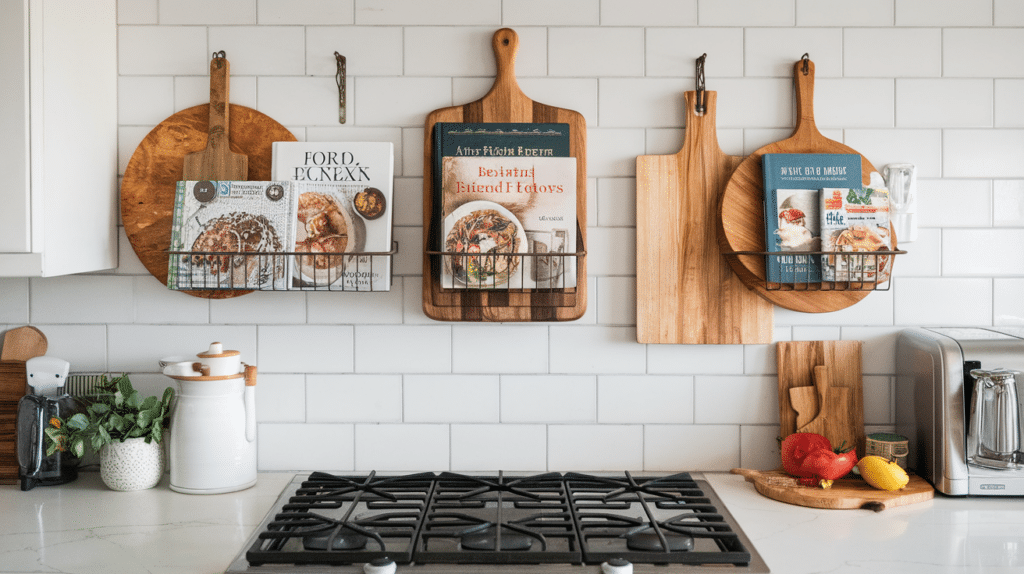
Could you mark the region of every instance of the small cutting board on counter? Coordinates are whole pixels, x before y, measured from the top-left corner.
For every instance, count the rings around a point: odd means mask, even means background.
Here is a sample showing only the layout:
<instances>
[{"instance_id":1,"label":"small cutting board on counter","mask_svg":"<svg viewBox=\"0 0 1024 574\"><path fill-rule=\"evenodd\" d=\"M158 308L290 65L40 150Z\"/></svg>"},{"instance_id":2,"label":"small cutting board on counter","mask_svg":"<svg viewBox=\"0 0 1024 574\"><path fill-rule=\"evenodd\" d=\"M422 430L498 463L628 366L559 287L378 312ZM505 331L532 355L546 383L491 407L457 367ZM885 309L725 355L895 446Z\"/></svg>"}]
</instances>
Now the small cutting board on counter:
<instances>
[{"instance_id":1,"label":"small cutting board on counter","mask_svg":"<svg viewBox=\"0 0 1024 574\"><path fill-rule=\"evenodd\" d=\"M874 488L858 477L851 477L835 480L831 488L825 489L815 486L798 485L797 479L780 470L768 471L735 468L730 472L744 476L747 482L753 483L757 492L774 500L800 506L825 509L869 509L877 512L889 508L922 502L934 498L934 488L921 477L911 474L908 486L896 491L887 491Z\"/></svg>"},{"instance_id":2,"label":"small cutting board on counter","mask_svg":"<svg viewBox=\"0 0 1024 574\"><path fill-rule=\"evenodd\" d=\"M685 93L686 124L683 148L677 154L638 156L636 165L637 185L637 337L638 343L687 344L764 344L773 341L773 305L748 288L733 272L718 247L714 222L717 216L719 197L733 171L743 158L723 153L718 144L715 117L717 92L704 90L705 112L696 113L696 91Z\"/></svg>"}]
</instances>

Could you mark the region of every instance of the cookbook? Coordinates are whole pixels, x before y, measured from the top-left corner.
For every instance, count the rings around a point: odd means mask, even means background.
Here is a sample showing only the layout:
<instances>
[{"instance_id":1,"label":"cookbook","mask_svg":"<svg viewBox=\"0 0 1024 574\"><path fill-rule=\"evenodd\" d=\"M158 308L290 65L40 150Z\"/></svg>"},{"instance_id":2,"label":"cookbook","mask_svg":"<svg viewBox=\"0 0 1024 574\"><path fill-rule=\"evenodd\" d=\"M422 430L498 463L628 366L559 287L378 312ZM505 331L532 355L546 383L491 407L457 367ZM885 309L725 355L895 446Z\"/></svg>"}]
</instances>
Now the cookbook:
<instances>
[{"instance_id":1,"label":"cookbook","mask_svg":"<svg viewBox=\"0 0 1024 574\"><path fill-rule=\"evenodd\" d=\"M292 287L296 289L337 289L349 291L388 291L391 286L391 255L357 255L361 253L386 253L391 250L392 234L393 176L394 150L391 142L273 142L272 177L297 181L298 188L296 236L291 251L311 254L296 256L293 263Z\"/></svg>"},{"instance_id":2,"label":"cookbook","mask_svg":"<svg viewBox=\"0 0 1024 574\"><path fill-rule=\"evenodd\" d=\"M836 282L885 282L889 280L893 254L869 255L873 252L892 250L889 197L888 190L879 188L859 188L823 188L821 200L822 251L831 253L822 256L823 281Z\"/></svg>"}]
</instances>

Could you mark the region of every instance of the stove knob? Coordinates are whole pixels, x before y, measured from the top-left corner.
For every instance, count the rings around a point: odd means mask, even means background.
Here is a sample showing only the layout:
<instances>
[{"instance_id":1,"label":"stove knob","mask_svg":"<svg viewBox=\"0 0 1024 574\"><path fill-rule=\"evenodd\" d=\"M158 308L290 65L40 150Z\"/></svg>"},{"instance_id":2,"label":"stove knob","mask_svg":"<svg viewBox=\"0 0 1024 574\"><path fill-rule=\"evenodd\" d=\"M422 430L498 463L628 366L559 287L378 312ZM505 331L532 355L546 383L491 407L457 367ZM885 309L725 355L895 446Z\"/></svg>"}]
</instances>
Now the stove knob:
<instances>
[{"instance_id":1,"label":"stove knob","mask_svg":"<svg viewBox=\"0 0 1024 574\"><path fill-rule=\"evenodd\" d=\"M627 560L620 558L613 558L601 564L602 574L632 574L633 570L633 565Z\"/></svg>"},{"instance_id":2,"label":"stove knob","mask_svg":"<svg viewBox=\"0 0 1024 574\"><path fill-rule=\"evenodd\" d=\"M389 558L384 557L376 559L368 563L364 564L363 568L364 574L394 574L396 571L396 563Z\"/></svg>"}]
</instances>

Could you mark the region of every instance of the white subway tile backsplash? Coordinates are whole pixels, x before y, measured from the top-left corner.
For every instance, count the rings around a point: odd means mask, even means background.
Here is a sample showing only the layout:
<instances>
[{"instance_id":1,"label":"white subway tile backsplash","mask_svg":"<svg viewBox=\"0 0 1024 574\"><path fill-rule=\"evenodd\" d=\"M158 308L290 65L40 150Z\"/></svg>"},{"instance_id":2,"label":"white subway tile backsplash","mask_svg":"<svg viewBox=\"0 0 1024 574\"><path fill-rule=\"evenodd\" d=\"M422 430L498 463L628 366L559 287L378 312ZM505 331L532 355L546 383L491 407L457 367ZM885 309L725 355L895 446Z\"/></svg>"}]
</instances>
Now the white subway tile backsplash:
<instances>
[{"instance_id":1,"label":"white subway tile backsplash","mask_svg":"<svg viewBox=\"0 0 1024 574\"><path fill-rule=\"evenodd\" d=\"M209 71L210 51L208 47L206 27L192 26L118 26L118 71L120 75L208 75Z\"/></svg>"},{"instance_id":2,"label":"white subway tile backsplash","mask_svg":"<svg viewBox=\"0 0 1024 574\"><path fill-rule=\"evenodd\" d=\"M209 319L210 323L251 324L293 324L306 323L307 294L303 292L267 292L255 291L242 297L210 300Z\"/></svg>"},{"instance_id":3,"label":"white subway tile backsplash","mask_svg":"<svg viewBox=\"0 0 1024 574\"><path fill-rule=\"evenodd\" d=\"M393 193L395 200L393 204L393 224L399 226L420 226L423 222L423 177L416 178L412 177L395 177ZM396 160L396 168L401 167ZM396 146L397 152L401 146Z\"/></svg>"},{"instance_id":4,"label":"white subway tile backsplash","mask_svg":"<svg viewBox=\"0 0 1024 574\"><path fill-rule=\"evenodd\" d=\"M497 26L501 24L501 0L446 0L442 2L424 2L420 0L355 0L356 25L434 25L457 26L486 25Z\"/></svg>"},{"instance_id":5,"label":"white subway tile backsplash","mask_svg":"<svg viewBox=\"0 0 1024 574\"><path fill-rule=\"evenodd\" d=\"M604 325L636 325L636 281L634 277L599 277L598 282L598 295L597 299L598 323Z\"/></svg>"},{"instance_id":6,"label":"white subway tile backsplash","mask_svg":"<svg viewBox=\"0 0 1024 574\"><path fill-rule=\"evenodd\" d=\"M159 15L160 23L166 25L176 25L180 24L191 25L227 24L235 25L256 24L256 0L178 0L170 1L164 0L159 3Z\"/></svg>"},{"instance_id":7,"label":"white subway tile backsplash","mask_svg":"<svg viewBox=\"0 0 1024 574\"><path fill-rule=\"evenodd\" d=\"M551 2L547 0L502 0L502 24L506 26L594 26L600 23L601 16L598 4L590 0L564 0L557 2Z\"/></svg>"},{"instance_id":8,"label":"white subway tile backsplash","mask_svg":"<svg viewBox=\"0 0 1024 574\"><path fill-rule=\"evenodd\" d=\"M993 211L994 215L993 226L1012 226L1019 227L1024 226L1024 180L995 180L993 184Z\"/></svg>"},{"instance_id":9,"label":"white subway tile backsplash","mask_svg":"<svg viewBox=\"0 0 1024 574\"><path fill-rule=\"evenodd\" d=\"M792 79L756 78L724 78L716 82L714 87L718 90L717 107L717 124L719 128L791 128L783 137L788 137L795 122L795 96Z\"/></svg>"},{"instance_id":10,"label":"white subway tile backsplash","mask_svg":"<svg viewBox=\"0 0 1024 574\"><path fill-rule=\"evenodd\" d=\"M992 292L992 279L984 278L906 278L899 280L899 287L895 295L895 319L898 326L973 326L990 324L992 320L993 297Z\"/></svg>"},{"instance_id":11,"label":"white subway tile backsplash","mask_svg":"<svg viewBox=\"0 0 1024 574\"><path fill-rule=\"evenodd\" d=\"M1024 127L1024 107L1019 104L1024 100L1024 79L998 79L994 79L994 127Z\"/></svg>"},{"instance_id":12,"label":"white subway tile backsplash","mask_svg":"<svg viewBox=\"0 0 1024 574\"><path fill-rule=\"evenodd\" d=\"M365 373L444 373L451 372L451 326L440 326L436 324L429 326L355 326L356 342L355 346L356 364L356 372Z\"/></svg>"},{"instance_id":13,"label":"white subway tile backsplash","mask_svg":"<svg viewBox=\"0 0 1024 574\"><path fill-rule=\"evenodd\" d=\"M685 114L683 93L689 87L681 79L651 78L608 78L600 80L599 123L600 127L623 127L632 126L655 127L681 127L685 125Z\"/></svg>"},{"instance_id":14,"label":"white subway tile backsplash","mask_svg":"<svg viewBox=\"0 0 1024 574\"><path fill-rule=\"evenodd\" d=\"M904 277L918 277L937 276L941 275L941 229L918 228L918 239L913 243L898 243L899 249L907 251L906 254L896 256L893 274L898 279Z\"/></svg>"},{"instance_id":15,"label":"white subway tile backsplash","mask_svg":"<svg viewBox=\"0 0 1024 574\"><path fill-rule=\"evenodd\" d=\"M849 129L844 132L843 143L865 156L879 170L889 163L912 163L916 166L918 178L936 178L942 176L942 161L945 150L943 146L943 131L936 129L902 129L888 130L866 129Z\"/></svg>"},{"instance_id":16,"label":"white subway tile backsplash","mask_svg":"<svg viewBox=\"0 0 1024 574\"><path fill-rule=\"evenodd\" d=\"M992 214L992 183L986 180L924 179L918 181L918 224L927 227L967 227L990 226Z\"/></svg>"},{"instance_id":17,"label":"white subway tile backsplash","mask_svg":"<svg viewBox=\"0 0 1024 574\"><path fill-rule=\"evenodd\" d=\"M743 374L752 375L773 375L777 373L777 364L776 345L773 343L761 345L743 345ZM781 340L776 336L775 341ZM789 337L791 337L791 330L789 330Z\"/></svg>"},{"instance_id":18,"label":"white subway tile backsplash","mask_svg":"<svg viewBox=\"0 0 1024 574\"><path fill-rule=\"evenodd\" d=\"M211 299L190 296L185 293L170 290L164 285L155 280L150 276L133 277L134 283L133 301L135 302L134 321L140 323L209 323L211 318Z\"/></svg>"},{"instance_id":19,"label":"white subway tile backsplash","mask_svg":"<svg viewBox=\"0 0 1024 574\"><path fill-rule=\"evenodd\" d=\"M942 75L942 31L938 29L878 28L848 28L843 30L844 48L844 77L938 77Z\"/></svg>"},{"instance_id":20,"label":"white subway tile backsplash","mask_svg":"<svg viewBox=\"0 0 1024 574\"><path fill-rule=\"evenodd\" d=\"M846 0L796 0L796 22L798 26L825 26L848 27L889 26L893 25L894 0L860 0L854 4Z\"/></svg>"},{"instance_id":21,"label":"white subway tile backsplash","mask_svg":"<svg viewBox=\"0 0 1024 574\"><path fill-rule=\"evenodd\" d=\"M644 428L644 469L650 471L674 471L696 469L711 471L727 471L740 465L740 427L732 425L647 425Z\"/></svg>"},{"instance_id":22,"label":"white subway tile backsplash","mask_svg":"<svg viewBox=\"0 0 1024 574\"><path fill-rule=\"evenodd\" d=\"M745 33L744 42L744 55L745 75L756 77L779 77L792 78L794 73L794 65L801 60L803 54L808 53L815 66L815 79L843 76L843 36L834 29L826 28L748 28ZM815 88L821 84L816 81Z\"/></svg>"},{"instance_id":23,"label":"white subway tile backsplash","mask_svg":"<svg viewBox=\"0 0 1024 574\"><path fill-rule=\"evenodd\" d=\"M635 227L637 223L636 214L636 181L632 178L599 178L597 182L596 190L597 200L597 214L590 214L591 221L602 227Z\"/></svg>"},{"instance_id":24,"label":"white subway tile backsplash","mask_svg":"<svg viewBox=\"0 0 1024 574\"><path fill-rule=\"evenodd\" d=\"M716 0L712 2L704 0L699 3L699 25L704 26L792 26L796 23L795 18L795 0Z\"/></svg>"},{"instance_id":25,"label":"white subway tile backsplash","mask_svg":"<svg viewBox=\"0 0 1024 574\"><path fill-rule=\"evenodd\" d=\"M587 129L587 171L588 177L610 177L635 176L636 156L645 154L644 129Z\"/></svg>"},{"instance_id":26,"label":"white subway tile backsplash","mask_svg":"<svg viewBox=\"0 0 1024 574\"><path fill-rule=\"evenodd\" d=\"M207 75L201 76L178 76L174 78L174 112L198 105L208 104L210 99L210 81ZM230 103L257 109L257 80L255 76L245 76L233 75L230 79ZM143 101L139 105L145 105Z\"/></svg>"},{"instance_id":27,"label":"white subway tile backsplash","mask_svg":"<svg viewBox=\"0 0 1024 574\"><path fill-rule=\"evenodd\" d=\"M143 24L159 24L158 4L158 0L117 0L117 23L120 25Z\"/></svg>"},{"instance_id":28,"label":"white subway tile backsplash","mask_svg":"<svg viewBox=\"0 0 1024 574\"><path fill-rule=\"evenodd\" d=\"M839 340L841 337L841 328L832 326L795 326L793 329L793 336L794 340Z\"/></svg>"},{"instance_id":29,"label":"white subway tile backsplash","mask_svg":"<svg viewBox=\"0 0 1024 574\"><path fill-rule=\"evenodd\" d=\"M737 155L748 155L769 144L786 139L793 134L795 126L788 128L760 129L747 129L743 130L743 149L742 153Z\"/></svg>"},{"instance_id":30,"label":"white subway tile backsplash","mask_svg":"<svg viewBox=\"0 0 1024 574\"><path fill-rule=\"evenodd\" d=\"M895 26L988 26L992 24L993 7L992 0L895 0Z\"/></svg>"},{"instance_id":31,"label":"white subway tile backsplash","mask_svg":"<svg viewBox=\"0 0 1024 574\"><path fill-rule=\"evenodd\" d=\"M550 425L548 431L548 471L608 471L639 470L643 469L643 427L639 425Z\"/></svg>"},{"instance_id":32,"label":"white subway tile backsplash","mask_svg":"<svg viewBox=\"0 0 1024 574\"><path fill-rule=\"evenodd\" d=\"M308 324L402 324L402 288L400 282L394 281L390 291L370 292L311 292L306 295L306 306L302 311L308 311Z\"/></svg>"},{"instance_id":33,"label":"white subway tile backsplash","mask_svg":"<svg viewBox=\"0 0 1024 574\"><path fill-rule=\"evenodd\" d=\"M548 328L544 326L529 326L456 324L451 327L452 361L452 371L460 373L493 373L497 374L546 373L548 368Z\"/></svg>"},{"instance_id":34,"label":"white subway tile backsplash","mask_svg":"<svg viewBox=\"0 0 1024 574\"><path fill-rule=\"evenodd\" d=\"M173 77L145 76L123 76L118 79L118 125L135 125L154 126L174 113L174 81Z\"/></svg>"},{"instance_id":35,"label":"white subway tile backsplash","mask_svg":"<svg viewBox=\"0 0 1024 574\"><path fill-rule=\"evenodd\" d=\"M737 345L647 345L648 372L664 374L677 373L710 374L740 374L744 373L743 358L743 346Z\"/></svg>"},{"instance_id":36,"label":"white subway tile backsplash","mask_svg":"<svg viewBox=\"0 0 1024 574\"><path fill-rule=\"evenodd\" d=\"M740 77L744 75L744 41L742 28L667 28L655 27L646 30L646 76L660 76L679 77L696 80L696 60L706 53L705 68L708 89L713 90L717 89L714 80L725 77ZM692 82L687 84L687 89L696 89Z\"/></svg>"},{"instance_id":37,"label":"white subway tile backsplash","mask_svg":"<svg viewBox=\"0 0 1024 574\"><path fill-rule=\"evenodd\" d=\"M0 281L0 323L29 323L29 278L12 278L2 277Z\"/></svg>"},{"instance_id":38,"label":"white subway tile backsplash","mask_svg":"<svg viewBox=\"0 0 1024 574\"><path fill-rule=\"evenodd\" d=\"M257 3L257 22L261 25L278 25L315 23L320 26L335 25L345 25L354 23L354 0L262 0Z\"/></svg>"},{"instance_id":39,"label":"white subway tile backsplash","mask_svg":"<svg viewBox=\"0 0 1024 574\"><path fill-rule=\"evenodd\" d=\"M693 378L689 376L671 376L628 375L624 376L599 376L597 391L597 422L604 424L614 423L639 424L657 423L678 424L690 424L694 422Z\"/></svg>"},{"instance_id":40,"label":"white subway tile backsplash","mask_svg":"<svg viewBox=\"0 0 1024 574\"><path fill-rule=\"evenodd\" d=\"M891 376L864 376L862 381L863 387L863 415L865 424L895 424L895 419L893 405Z\"/></svg>"},{"instance_id":41,"label":"white subway tile backsplash","mask_svg":"<svg viewBox=\"0 0 1024 574\"><path fill-rule=\"evenodd\" d=\"M1024 28L987 28L948 28L943 30L942 45L943 75L949 77L962 77L1019 78L1024 77L1024 60L1021 56L1024 43ZM1007 55L1001 57L993 55Z\"/></svg>"},{"instance_id":42,"label":"white subway tile backsplash","mask_svg":"<svg viewBox=\"0 0 1024 574\"><path fill-rule=\"evenodd\" d=\"M353 425L338 424L260 423L258 429L257 455L260 470L269 471L354 471Z\"/></svg>"},{"instance_id":43,"label":"white subway tile backsplash","mask_svg":"<svg viewBox=\"0 0 1024 574\"><path fill-rule=\"evenodd\" d=\"M694 379L695 424L778 424L777 377L759 376L705 376L697 375Z\"/></svg>"},{"instance_id":44,"label":"white subway tile backsplash","mask_svg":"<svg viewBox=\"0 0 1024 574\"><path fill-rule=\"evenodd\" d=\"M636 344L635 327L596 327L552 326L550 330L551 344L551 373L633 374L646 372L645 348Z\"/></svg>"},{"instance_id":45,"label":"white subway tile backsplash","mask_svg":"<svg viewBox=\"0 0 1024 574\"><path fill-rule=\"evenodd\" d=\"M1020 161L1024 154L1024 129L972 130L951 129L943 131L943 177L973 177L1006 178L1024 177L1024 162Z\"/></svg>"},{"instance_id":46,"label":"white subway tile backsplash","mask_svg":"<svg viewBox=\"0 0 1024 574\"><path fill-rule=\"evenodd\" d=\"M315 422L311 419L307 419L306 408L306 376L301 374L259 374L257 378L256 419L259 423L283 422L292 423Z\"/></svg>"},{"instance_id":47,"label":"white subway tile backsplash","mask_svg":"<svg viewBox=\"0 0 1024 574\"><path fill-rule=\"evenodd\" d=\"M259 96L259 111L269 116L278 122L287 125L306 125L333 126L338 123L338 88L333 77L274 77L258 77L257 85ZM353 85L354 81L350 79L347 88L348 106L352 106L361 100ZM347 121L353 122L351 114ZM369 77L361 81L371 81Z\"/></svg>"},{"instance_id":48,"label":"white subway tile backsplash","mask_svg":"<svg viewBox=\"0 0 1024 574\"><path fill-rule=\"evenodd\" d=\"M596 276L619 275L635 274L635 229L622 227L591 228L588 232L587 259L588 273Z\"/></svg>"},{"instance_id":49,"label":"white subway tile backsplash","mask_svg":"<svg viewBox=\"0 0 1024 574\"><path fill-rule=\"evenodd\" d=\"M1024 26L1024 10L1021 9L1020 0L994 0L994 19L993 24L996 26Z\"/></svg>"},{"instance_id":50,"label":"white subway tile backsplash","mask_svg":"<svg viewBox=\"0 0 1024 574\"><path fill-rule=\"evenodd\" d=\"M259 353L258 364L263 372L286 373L334 373L351 372L353 368L353 327L341 325L321 326L281 325L283 326L259 326L258 331Z\"/></svg>"},{"instance_id":51,"label":"white subway tile backsplash","mask_svg":"<svg viewBox=\"0 0 1024 574\"><path fill-rule=\"evenodd\" d=\"M356 428L355 441L356 446L355 471L402 471L445 470L450 468L450 425L432 424L382 424L378 425L358 424Z\"/></svg>"},{"instance_id":52,"label":"white subway tile backsplash","mask_svg":"<svg viewBox=\"0 0 1024 574\"><path fill-rule=\"evenodd\" d=\"M818 78L815 82L815 121L819 128L889 128L894 126L895 107L893 82L889 79L840 79Z\"/></svg>"},{"instance_id":53,"label":"white subway tile backsplash","mask_svg":"<svg viewBox=\"0 0 1024 574\"><path fill-rule=\"evenodd\" d=\"M602 25L629 26L696 26L698 0L601 0L600 5L601 11L600 18Z\"/></svg>"},{"instance_id":54,"label":"white subway tile backsplash","mask_svg":"<svg viewBox=\"0 0 1024 574\"><path fill-rule=\"evenodd\" d=\"M566 423L591 423L597 420L596 378L592 376L577 375L573 376L545 375L537 376L503 375L500 382L501 423L541 423L545 422Z\"/></svg>"},{"instance_id":55,"label":"white subway tile backsplash","mask_svg":"<svg viewBox=\"0 0 1024 574\"><path fill-rule=\"evenodd\" d=\"M71 372L119 372L158 371L157 357L153 357L150 364L145 365L150 368L130 368L122 363L114 363L115 358L112 352L108 363L108 349L114 349L114 339L108 347L108 332L116 329L116 327L106 327L102 325L37 325L47 339L47 355L61 358L71 363Z\"/></svg>"},{"instance_id":56,"label":"white subway tile backsplash","mask_svg":"<svg viewBox=\"0 0 1024 574\"><path fill-rule=\"evenodd\" d=\"M335 76L337 69L337 62L334 53L337 52L346 58L346 73L351 77L376 76L400 76L403 72L403 28L383 26L370 27L350 26L311 26L305 28L305 60L306 74L321 76Z\"/></svg>"},{"instance_id":57,"label":"white subway tile backsplash","mask_svg":"<svg viewBox=\"0 0 1024 574\"><path fill-rule=\"evenodd\" d=\"M957 276L984 276L1001 277L1015 275L1024 275L1024 258L1019 251L1017 257L1008 257L1002 252L992 248L997 245L1016 246L1024 246L1024 229L949 229L943 231L942 244L942 252L943 274Z\"/></svg>"},{"instance_id":58,"label":"white subway tile backsplash","mask_svg":"<svg viewBox=\"0 0 1024 574\"><path fill-rule=\"evenodd\" d=\"M993 283L993 325L1006 326L1024 326L1024 297L1020 297L1024 290L1024 279L1016 278L994 278Z\"/></svg>"},{"instance_id":59,"label":"white subway tile backsplash","mask_svg":"<svg viewBox=\"0 0 1024 574\"><path fill-rule=\"evenodd\" d=\"M779 433L780 428L776 425L742 425L740 429L740 464L741 468L758 469L766 469L779 468L781 464Z\"/></svg>"},{"instance_id":60,"label":"white subway tile backsplash","mask_svg":"<svg viewBox=\"0 0 1024 574\"><path fill-rule=\"evenodd\" d=\"M356 85L357 110L356 117L359 125L417 127L422 126L426 117L432 110L453 105L451 91L451 80L446 78L399 77L389 78L368 77L359 79ZM336 110L337 100L337 89L331 77L330 83L333 88Z\"/></svg>"},{"instance_id":61,"label":"white subway tile backsplash","mask_svg":"<svg viewBox=\"0 0 1024 574\"><path fill-rule=\"evenodd\" d=\"M403 421L403 387L401 375L323 374L311 374L306 376L304 409L307 422L364 423L398 423Z\"/></svg>"},{"instance_id":62,"label":"white subway tile backsplash","mask_svg":"<svg viewBox=\"0 0 1024 574\"><path fill-rule=\"evenodd\" d=\"M549 74L553 76L586 77L635 76L644 76L644 34L642 28L618 27L582 27L578 28L553 28L549 30L548 50Z\"/></svg>"},{"instance_id":63,"label":"white subway tile backsplash","mask_svg":"<svg viewBox=\"0 0 1024 574\"><path fill-rule=\"evenodd\" d=\"M404 72L411 76L477 76L494 77L496 70L494 58L488 57L494 30L486 27L465 27L455 28L440 26L426 26L405 28L404 63Z\"/></svg>"},{"instance_id":64,"label":"white subway tile backsplash","mask_svg":"<svg viewBox=\"0 0 1024 574\"><path fill-rule=\"evenodd\" d=\"M993 82L989 79L896 79L896 126L901 128L978 127L991 127L993 123Z\"/></svg>"},{"instance_id":65,"label":"white subway tile backsplash","mask_svg":"<svg viewBox=\"0 0 1024 574\"><path fill-rule=\"evenodd\" d=\"M399 243L399 251L393 256L393 270L395 276L408 275L422 275L423 259L423 254L419 247L423 245L423 227L393 227L393 240Z\"/></svg>"},{"instance_id":66,"label":"white subway tile backsplash","mask_svg":"<svg viewBox=\"0 0 1024 574\"><path fill-rule=\"evenodd\" d=\"M862 374L888 374L895 373L895 355L896 337L901 328L897 327L843 327L842 332L842 340L859 340L863 342L862 351Z\"/></svg>"},{"instance_id":67,"label":"white subway tile backsplash","mask_svg":"<svg viewBox=\"0 0 1024 574\"><path fill-rule=\"evenodd\" d=\"M416 375L406 374L403 379L403 422L411 423L499 423L499 375Z\"/></svg>"},{"instance_id":68,"label":"white subway tile backsplash","mask_svg":"<svg viewBox=\"0 0 1024 574\"><path fill-rule=\"evenodd\" d=\"M268 371L260 361L257 352L257 326L201 325L115 325L107 325L108 367L112 372L159 372L158 360L170 356L191 356L206 350L211 342L221 342L225 349L238 350L243 362L257 365L260 373ZM297 368L289 372L300 372Z\"/></svg>"},{"instance_id":69,"label":"white subway tile backsplash","mask_svg":"<svg viewBox=\"0 0 1024 574\"><path fill-rule=\"evenodd\" d=\"M61 277L35 278L30 281L31 295L29 307L31 322L36 323L131 323L134 319L133 277L83 275L70 275Z\"/></svg>"},{"instance_id":70,"label":"white subway tile backsplash","mask_svg":"<svg viewBox=\"0 0 1024 574\"><path fill-rule=\"evenodd\" d=\"M519 84L524 93L535 102L579 112L585 119L588 127L597 125L598 119L598 79L540 77L538 78L519 78ZM457 97L456 102L469 101ZM492 80L487 80L488 90Z\"/></svg>"},{"instance_id":71,"label":"white subway tile backsplash","mask_svg":"<svg viewBox=\"0 0 1024 574\"><path fill-rule=\"evenodd\" d=\"M210 27L209 32L209 44L214 51L225 51L230 65L230 74L235 75L301 75L305 73L305 37L304 28L300 26L227 26L223 27Z\"/></svg>"},{"instance_id":72,"label":"white subway tile backsplash","mask_svg":"<svg viewBox=\"0 0 1024 574\"><path fill-rule=\"evenodd\" d=\"M869 293L859 302L843 309L828 313L803 313L776 307L774 317L776 326L798 326L802 325L821 326L884 326L893 324L893 289L886 290L879 289Z\"/></svg>"},{"instance_id":73,"label":"white subway tile backsplash","mask_svg":"<svg viewBox=\"0 0 1024 574\"><path fill-rule=\"evenodd\" d=\"M515 471L544 471L547 467L547 430L545 425L479 424L453 424L451 430L451 467L454 472L492 472L496 470Z\"/></svg>"}]
</instances>

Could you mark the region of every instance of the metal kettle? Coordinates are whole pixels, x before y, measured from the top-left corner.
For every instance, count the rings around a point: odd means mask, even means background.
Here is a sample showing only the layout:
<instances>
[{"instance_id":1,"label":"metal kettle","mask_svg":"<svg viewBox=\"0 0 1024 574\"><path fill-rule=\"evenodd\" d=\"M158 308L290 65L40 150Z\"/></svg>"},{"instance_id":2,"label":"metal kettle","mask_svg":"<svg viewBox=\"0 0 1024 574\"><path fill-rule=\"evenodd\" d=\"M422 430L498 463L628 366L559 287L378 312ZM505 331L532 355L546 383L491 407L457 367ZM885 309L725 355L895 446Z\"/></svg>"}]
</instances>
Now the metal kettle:
<instances>
[{"instance_id":1,"label":"metal kettle","mask_svg":"<svg viewBox=\"0 0 1024 574\"><path fill-rule=\"evenodd\" d=\"M1021 442L1020 406L1016 386L1016 376L1018 372L999 368L990 370L974 369L969 372L975 381L970 416L970 425L968 433L968 461L977 466L998 469L1018 469L1022 463Z\"/></svg>"}]
</instances>

